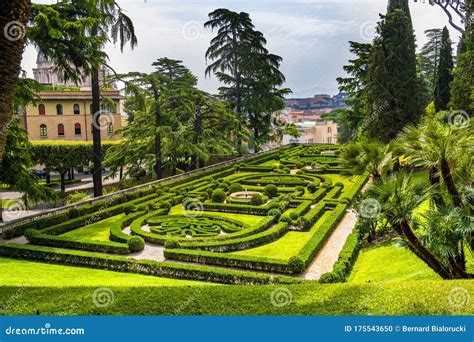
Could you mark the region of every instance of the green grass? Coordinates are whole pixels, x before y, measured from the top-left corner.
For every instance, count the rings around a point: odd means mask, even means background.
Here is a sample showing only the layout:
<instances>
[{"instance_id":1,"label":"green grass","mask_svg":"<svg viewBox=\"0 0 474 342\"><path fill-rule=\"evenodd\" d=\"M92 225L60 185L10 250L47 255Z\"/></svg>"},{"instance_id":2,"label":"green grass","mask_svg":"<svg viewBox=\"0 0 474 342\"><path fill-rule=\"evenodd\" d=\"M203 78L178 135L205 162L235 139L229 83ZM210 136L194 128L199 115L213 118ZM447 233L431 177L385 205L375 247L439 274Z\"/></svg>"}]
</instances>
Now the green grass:
<instances>
[{"instance_id":1,"label":"green grass","mask_svg":"<svg viewBox=\"0 0 474 342\"><path fill-rule=\"evenodd\" d=\"M240 251L231 253L229 254L250 256L269 257L274 259L287 260L298 253L304 246L330 214L330 211L326 211L308 232L297 232L291 231L287 233L279 239L271 243L255 248Z\"/></svg>"},{"instance_id":2,"label":"green grass","mask_svg":"<svg viewBox=\"0 0 474 342\"><path fill-rule=\"evenodd\" d=\"M206 283L195 281L181 280L134 274L130 273L124 273L80 267L66 266L6 258L0 257L0 274L2 274L0 282L0 287L11 286L21 287L25 286L32 287L69 287L76 286L80 287L97 286L189 286L217 285L213 283Z\"/></svg>"},{"instance_id":3,"label":"green grass","mask_svg":"<svg viewBox=\"0 0 474 342\"><path fill-rule=\"evenodd\" d=\"M392 242L388 242L383 244L365 248L361 251L354 267L348 280L350 282L356 283L365 282L387 282L413 280L436 280L441 278L421 260L408 249L403 244L398 238Z\"/></svg>"},{"instance_id":4,"label":"green grass","mask_svg":"<svg viewBox=\"0 0 474 342\"><path fill-rule=\"evenodd\" d=\"M263 216L249 215L243 214L225 213L206 211L202 213L208 216L212 216L218 218L226 218L238 221L245 225L249 227L254 227L258 225L264 218ZM192 214L196 215L196 212L189 211L183 210L182 203L171 208L169 215L182 215L186 213L192 215Z\"/></svg>"},{"instance_id":5,"label":"green grass","mask_svg":"<svg viewBox=\"0 0 474 342\"><path fill-rule=\"evenodd\" d=\"M323 174L322 177L330 179L332 181L333 185L338 182L342 183L344 186L344 192L346 192L352 188L358 180L359 180L360 176L354 176L350 177L338 174ZM343 193L341 197L344 195Z\"/></svg>"},{"instance_id":6,"label":"green grass","mask_svg":"<svg viewBox=\"0 0 474 342\"><path fill-rule=\"evenodd\" d=\"M1 206L3 209L7 209L11 207L12 206L17 203L17 200L1 199L0 198Z\"/></svg>"},{"instance_id":7,"label":"green grass","mask_svg":"<svg viewBox=\"0 0 474 342\"><path fill-rule=\"evenodd\" d=\"M280 165L280 161L278 160L271 160L267 161L261 164L258 165L260 166L265 166L278 167Z\"/></svg>"},{"instance_id":8,"label":"green grass","mask_svg":"<svg viewBox=\"0 0 474 342\"><path fill-rule=\"evenodd\" d=\"M78 241L85 241L89 240L96 241L109 241L110 225L117 220L121 219L125 214L120 214L100 221L86 226L81 228L76 229L60 235L62 237L71 238Z\"/></svg>"},{"instance_id":9,"label":"green grass","mask_svg":"<svg viewBox=\"0 0 474 342\"><path fill-rule=\"evenodd\" d=\"M108 306L99 309L93 304L92 296L97 287L43 288L32 288L6 287L0 288L0 302L9 304L14 297L13 304L0 306L0 314L17 315L33 314L50 315L226 315L404 315L468 315L474 313L474 301L466 301L465 305L454 306L449 303L449 293L457 288L474 294L474 281L413 281L385 284L309 284L266 286L207 286L199 287L187 286L111 287L115 300ZM291 301L286 306L278 307L272 305L271 297L283 292L291 294Z\"/></svg>"}]
</instances>

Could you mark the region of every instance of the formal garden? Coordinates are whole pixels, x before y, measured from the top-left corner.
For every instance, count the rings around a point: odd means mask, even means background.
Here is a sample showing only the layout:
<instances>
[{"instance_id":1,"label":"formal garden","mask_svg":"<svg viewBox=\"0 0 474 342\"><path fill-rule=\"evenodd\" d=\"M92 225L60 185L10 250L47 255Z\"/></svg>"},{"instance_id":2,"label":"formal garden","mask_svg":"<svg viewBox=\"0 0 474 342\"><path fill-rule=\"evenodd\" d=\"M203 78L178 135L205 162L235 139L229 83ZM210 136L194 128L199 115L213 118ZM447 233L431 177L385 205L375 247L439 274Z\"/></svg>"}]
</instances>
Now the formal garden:
<instances>
[{"instance_id":1,"label":"formal garden","mask_svg":"<svg viewBox=\"0 0 474 342\"><path fill-rule=\"evenodd\" d=\"M359 194L369 180L369 174L350 175L341 155L341 147L334 145L293 145L152 183L133 189L109 195L90 204L69 206L39 218L15 225L4 232L4 240L0 247L1 261L7 273L5 286L12 288L1 293L7 298L23 284L28 295L19 294L14 307L7 307L3 313L67 313L71 314L94 313L149 314L156 312L161 314L194 313L223 314L260 313L350 314L411 312L430 313L444 313L453 311L457 314L472 312L469 304L453 308L448 297L454 283L461 284L463 289L473 287L467 280L446 282L413 253L401 239L393 236L378 244L363 244L361 232L356 229L346 234L347 238L339 247L337 260L324 259L330 247L329 241L342 220L352 212L351 206L359 205L358 211L371 209L360 204ZM91 296L106 285L107 307L95 306ZM59 296L63 286L67 286L65 305L46 301L49 292ZM327 272L310 277L312 263L329 263ZM407 290L411 294L396 304L384 302L391 296L401 296ZM428 177L422 170L415 179ZM136 287L138 297L133 297L131 291ZM340 291L344 292L343 298L334 298ZM138 307L130 307L127 302L137 303ZM412 308L413 300L421 306ZM445 302L435 299L444 295ZM469 258L468 269L474 268ZM375 292L379 298L371 298Z\"/></svg>"}]
</instances>

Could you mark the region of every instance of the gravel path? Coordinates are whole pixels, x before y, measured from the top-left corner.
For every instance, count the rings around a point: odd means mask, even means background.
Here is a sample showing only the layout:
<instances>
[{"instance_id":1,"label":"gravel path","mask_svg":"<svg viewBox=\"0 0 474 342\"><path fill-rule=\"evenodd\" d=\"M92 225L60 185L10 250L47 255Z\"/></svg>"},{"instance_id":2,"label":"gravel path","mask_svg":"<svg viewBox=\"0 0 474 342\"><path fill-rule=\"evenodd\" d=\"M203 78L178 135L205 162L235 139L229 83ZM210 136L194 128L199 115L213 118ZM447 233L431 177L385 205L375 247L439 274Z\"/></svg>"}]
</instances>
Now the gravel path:
<instances>
[{"instance_id":1,"label":"gravel path","mask_svg":"<svg viewBox=\"0 0 474 342\"><path fill-rule=\"evenodd\" d=\"M323 247L320 252L319 252L302 277L309 280L316 280L320 278L322 274L332 271L334 264L337 260L347 238L354 228L356 221L356 213L349 209L337 227Z\"/></svg>"}]
</instances>

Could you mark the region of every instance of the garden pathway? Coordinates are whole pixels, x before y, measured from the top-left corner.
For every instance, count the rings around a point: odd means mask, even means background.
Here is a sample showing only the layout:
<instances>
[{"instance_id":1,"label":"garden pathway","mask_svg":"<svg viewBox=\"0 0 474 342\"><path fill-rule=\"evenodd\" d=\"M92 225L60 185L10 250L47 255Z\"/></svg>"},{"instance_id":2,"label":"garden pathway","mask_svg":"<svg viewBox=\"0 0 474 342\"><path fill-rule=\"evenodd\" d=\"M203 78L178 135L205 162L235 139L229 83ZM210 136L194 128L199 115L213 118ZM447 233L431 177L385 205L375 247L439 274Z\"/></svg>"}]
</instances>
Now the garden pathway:
<instances>
[{"instance_id":1,"label":"garden pathway","mask_svg":"<svg viewBox=\"0 0 474 342\"><path fill-rule=\"evenodd\" d=\"M302 277L309 280L316 280L320 278L322 274L332 271L334 263L336 262L348 236L350 235L355 225L357 217L355 211L351 210L348 210L344 217L318 254L305 272Z\"/></svg>"}]
</instances>

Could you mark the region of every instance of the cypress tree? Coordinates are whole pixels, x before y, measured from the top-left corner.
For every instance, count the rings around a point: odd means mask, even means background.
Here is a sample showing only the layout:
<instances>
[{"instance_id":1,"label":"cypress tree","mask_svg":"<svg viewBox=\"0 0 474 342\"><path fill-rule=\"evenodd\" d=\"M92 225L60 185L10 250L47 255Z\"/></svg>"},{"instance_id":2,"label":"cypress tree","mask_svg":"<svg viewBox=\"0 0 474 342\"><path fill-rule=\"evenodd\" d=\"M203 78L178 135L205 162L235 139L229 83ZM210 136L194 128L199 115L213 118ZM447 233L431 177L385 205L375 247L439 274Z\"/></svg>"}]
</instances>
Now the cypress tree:
<instances>
[{"instance_id":1,"label":"cypress tree","mask_svg":"<svg viewBox=\"0 0 474 342\"><path fill-rule=\"evenodd\" d=\"M395 8L386 15L379 24L378 30L379 36L375 39L374 46L369 65L367 91L367 108L365 122L366 132L369 137L378 139L384 142L389 142L408 124L417 122L423 112L423 104L421 82L417 75L415 47L415 40L410 19L404 10Z\"/></svg>"},{"instance_id":2,"label":"cypress tree","mask_svg":"<svg viewBox=\"0 0 474 342\"><path fill-rule=\"evenodd\" d=\"M434 100L436 111L447 110L450 98L450 85L452 81L453 58L452 55L452 44L447 27L445 26L442 33L440 56L437 74L435 83Z\"/></svg>"}]
</instances>

